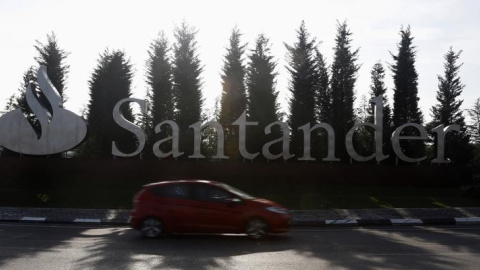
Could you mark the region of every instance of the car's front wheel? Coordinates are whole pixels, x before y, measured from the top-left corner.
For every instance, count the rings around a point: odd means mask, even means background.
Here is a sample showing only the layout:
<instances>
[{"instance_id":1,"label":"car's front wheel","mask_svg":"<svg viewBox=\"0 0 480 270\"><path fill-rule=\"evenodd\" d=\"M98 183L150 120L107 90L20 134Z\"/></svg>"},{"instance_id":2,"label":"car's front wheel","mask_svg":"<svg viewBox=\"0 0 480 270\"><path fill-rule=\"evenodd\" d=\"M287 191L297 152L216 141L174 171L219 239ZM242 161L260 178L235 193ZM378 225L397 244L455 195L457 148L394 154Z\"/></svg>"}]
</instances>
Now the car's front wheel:
<instances>
[{"instance_id":1,"label":"car's front wheel","mask_svg":"<svg viewBox=\"0 0 480 270\"><path fill-rule=\"evenodd\" d=\"M268 227L267 223L263 220L258 218L255 218L248 221L246 227L246 233L250 239L256 240L260 240L265 238L267 235L267 231Z\"/></svg>"},{"instance_id":2,"label":"car's front wheel","mask_svg":"<svg viewBox=\"0 0 480 270\"><path fill-rule=\"evenodd\" d=\"M141 232L144 237L149 238L157 238L161 236L164 232L164 228L163 224L159 219L155 218L146 218L142 223L141 228Z\"/></svg>"}]
</instances>

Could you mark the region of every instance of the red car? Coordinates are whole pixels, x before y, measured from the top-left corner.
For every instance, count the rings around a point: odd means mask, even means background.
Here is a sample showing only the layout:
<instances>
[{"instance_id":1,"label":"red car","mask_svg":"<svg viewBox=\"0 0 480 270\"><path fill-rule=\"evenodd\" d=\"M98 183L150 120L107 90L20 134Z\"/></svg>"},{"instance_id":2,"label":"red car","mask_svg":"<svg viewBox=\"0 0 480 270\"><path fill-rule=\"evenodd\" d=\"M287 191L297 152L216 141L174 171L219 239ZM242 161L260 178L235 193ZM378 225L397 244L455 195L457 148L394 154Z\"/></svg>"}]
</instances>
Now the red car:
<instances>
[{"instance_id":1,"label":"red car","mask_svg":"<svg viewBox=\"0 0 480 270\"><path fill-rule=\"evenodd\" d=\"M179 180L154 183L143 186L142 190L138 192L134 198L134 208L131 214L130 221L131 227L140 231L145 237L152 238L158 237L166 233L245 233L252 239L262 239L269 233L280 233L288 231L291 215L287 209L276 203L265 199L255 198L239 190L220 182L197 180Z\"/></svg>"}]
</instances>

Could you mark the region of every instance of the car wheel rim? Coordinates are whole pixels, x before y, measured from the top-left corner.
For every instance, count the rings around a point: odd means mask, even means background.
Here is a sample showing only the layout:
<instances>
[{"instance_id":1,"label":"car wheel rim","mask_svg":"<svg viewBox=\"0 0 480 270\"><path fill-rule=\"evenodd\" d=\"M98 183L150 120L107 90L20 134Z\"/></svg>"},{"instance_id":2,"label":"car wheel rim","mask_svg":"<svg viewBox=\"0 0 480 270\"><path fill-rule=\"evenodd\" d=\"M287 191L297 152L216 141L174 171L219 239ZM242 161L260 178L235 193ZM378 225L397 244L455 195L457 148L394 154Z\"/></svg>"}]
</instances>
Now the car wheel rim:
<instances>
[{"instance_id":1,"label":"car wheel rim","mask_svg":"<svg viewBox=\"0 0 480 270\"><path fill-rule=\"evenodd\" d=\"M253 220L251 221L250 221L247 227L247 235L252 239L262 239L266 234L266 227L267 227L266 223L260 220Z\"/></svg>"},{"instance_id":2,"label":"car wheel rim","mask_svg":"<svg viewBox=\"0 0 480 270\"><path fill-rule=\"evenodd\" d=\"M146 237L153 238L157 237L161 235L163 230L163 227L161 222L155 219L148 219L144 221L142 227L142 232Z\"/></svg>"}]
</instances>

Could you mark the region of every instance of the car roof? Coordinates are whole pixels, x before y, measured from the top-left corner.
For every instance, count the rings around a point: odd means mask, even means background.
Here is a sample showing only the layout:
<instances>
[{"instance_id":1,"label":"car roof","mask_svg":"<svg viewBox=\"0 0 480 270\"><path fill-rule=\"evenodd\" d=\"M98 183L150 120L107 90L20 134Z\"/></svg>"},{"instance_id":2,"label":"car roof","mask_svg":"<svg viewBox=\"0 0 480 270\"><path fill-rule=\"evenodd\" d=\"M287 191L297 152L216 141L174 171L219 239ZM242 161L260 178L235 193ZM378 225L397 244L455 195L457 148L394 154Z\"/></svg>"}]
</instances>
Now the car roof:
<instances>
[{"instance_id":1,"label":"car roof","mask_svg":"<svg viewBox=\"0 0 480 270\"><path fill-rule=\"evenodd\" d=\"M193 183L201 183L213 185L217 185L221 184L220 182L208 180L167 180L169 181L165 181L150 183L143 186L143 187L147 188L155 186L167 185L174 184L184 183L188 184Z\"/></svg>"}]
</instances>

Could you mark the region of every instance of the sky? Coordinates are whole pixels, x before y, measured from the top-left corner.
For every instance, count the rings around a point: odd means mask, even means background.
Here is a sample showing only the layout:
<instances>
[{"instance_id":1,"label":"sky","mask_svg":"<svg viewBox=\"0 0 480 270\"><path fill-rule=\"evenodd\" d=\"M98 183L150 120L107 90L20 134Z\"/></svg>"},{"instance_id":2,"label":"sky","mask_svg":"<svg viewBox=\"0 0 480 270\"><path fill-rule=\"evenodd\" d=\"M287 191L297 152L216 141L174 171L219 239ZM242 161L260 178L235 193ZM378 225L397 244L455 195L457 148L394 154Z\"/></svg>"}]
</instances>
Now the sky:
<instances>
[{"instance_id":1,"label":"sky","mask_svg":"<svg viewBox=\"0 0 480 270\"><path fill-rule=\"evenodd\" d=\"M288 112L288 77L285 44L294 44L297 31L303 19L312 37L319 41L319 49L326 58L329 65L332 64L337 22L346 20L352 34L352 48L359 48L358 62L361 66L355 88L357 95L357 105L362 95L368 95L370 88L370 70L379 60L387 70L385 81L388 88L388 97L391 104L393 99L393 85L392 74L387 67L393 62L390 52L395 54L400 37L399 32L401 28L410 25L417 51L416 66L419 77L419 104L427 121L431 119L430 108L434 105L438 82L437 75L443 74L444 55L451 46L456 51L462 50L460 61L464 63L460 70L461 80L466 86L461 97L464 101L462 109L471 108L475 99L480 98L480 92L477 88L480 72L480 1L473 0L393 1L361 1L349 0L327 1L262 1L256 0L224 1L119 1L21 1L0 0L0 112L4 108L8 98L18 92L23 74L34 63L36 40L46 44L47 34L55 32L60 47L70 53L66 61L70 68L65 93L68 99L64 107L78 114L89 102L89 91L88 82L101 53L107 48L124 50L134 67L132 97L144 99L146 95L145 68L150 43L163 30L172 44L174 28L184 21L197 28L198 55L205 69L202 75L205 109L213 109L215 99L221 95L221 70L230 32L236 25L242 33L242 41L248 44L247 49L253 49L255 38L262 33L268 36L272 45L272 52L277 62L277 89L283 112Z\"/></svg>"}]
</instances>

